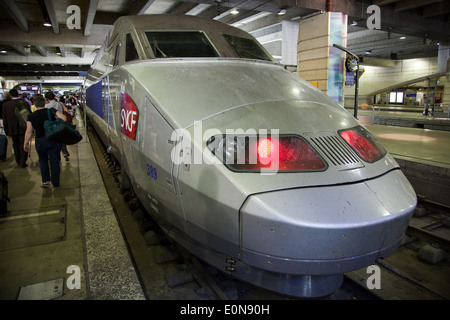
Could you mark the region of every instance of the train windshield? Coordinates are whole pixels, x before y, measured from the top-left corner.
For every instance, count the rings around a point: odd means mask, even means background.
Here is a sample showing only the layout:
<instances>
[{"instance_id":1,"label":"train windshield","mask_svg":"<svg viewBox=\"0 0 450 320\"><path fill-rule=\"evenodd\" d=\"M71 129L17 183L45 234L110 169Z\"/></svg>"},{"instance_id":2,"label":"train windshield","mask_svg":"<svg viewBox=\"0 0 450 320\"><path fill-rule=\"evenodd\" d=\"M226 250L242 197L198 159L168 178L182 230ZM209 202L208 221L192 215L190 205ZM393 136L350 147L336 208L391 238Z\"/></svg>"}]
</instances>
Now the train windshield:
<instances>
[{"instance_id":1,"label":"train windshield","mask_svg":"<svg viewBox=\"0 0 450 320\"><path fill-rule=\"evenodd\" d=\"M263 49L257 42L252 39L246 38L228 34L222 34L225 38L234 49L238 55L242 58L257 59L263 60L274 61Z\"/></svg>"},{"instance_id":2,"label":"train windshield","mask_svg":"<svg viewBox=\"0 0 450 320\"><path fill-rule=\"evenodd\" d=\"M216 51L203 32L199 31L148 31L145 32L154 54L156 58L188 57L217 57L218 55Z\"/></svg>"}]
</instances>

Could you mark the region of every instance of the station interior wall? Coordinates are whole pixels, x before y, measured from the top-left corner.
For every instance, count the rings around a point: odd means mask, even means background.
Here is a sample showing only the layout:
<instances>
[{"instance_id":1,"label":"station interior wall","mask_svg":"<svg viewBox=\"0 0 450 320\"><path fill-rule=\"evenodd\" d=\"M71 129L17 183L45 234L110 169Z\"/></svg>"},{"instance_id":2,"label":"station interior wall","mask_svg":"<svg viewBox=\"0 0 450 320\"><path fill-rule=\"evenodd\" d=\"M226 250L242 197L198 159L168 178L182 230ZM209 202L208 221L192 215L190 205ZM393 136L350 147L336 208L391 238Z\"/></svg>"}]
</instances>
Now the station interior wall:
<instances>
[{"instance_id":1,"label":"station interior wall","mask_svg":"<svg viewBox=\"0 0 450 320\"><path fill-rule=\"evenodd\" d=\"M399 60L392 66L386 66L360 65L365 70L359 80L358 93L358 103L361 104L365 103L370 105L373 104L373 95L367 95L378 90L382 90L410 80L438 73L437 65L438 57L430 57L428 58L421 58L415 59ZM445 75L439 79L439 90L441 103L450 103L450 82ZM345 100L343 105L347 107L354 105L355 86L345 86L344 91ZM426 88L428 84L427 80L410 86ZM430 81L430 93L434 93L435 80ZM387 100L383 97L383 101Z\"/></svg>"}]
</instances>

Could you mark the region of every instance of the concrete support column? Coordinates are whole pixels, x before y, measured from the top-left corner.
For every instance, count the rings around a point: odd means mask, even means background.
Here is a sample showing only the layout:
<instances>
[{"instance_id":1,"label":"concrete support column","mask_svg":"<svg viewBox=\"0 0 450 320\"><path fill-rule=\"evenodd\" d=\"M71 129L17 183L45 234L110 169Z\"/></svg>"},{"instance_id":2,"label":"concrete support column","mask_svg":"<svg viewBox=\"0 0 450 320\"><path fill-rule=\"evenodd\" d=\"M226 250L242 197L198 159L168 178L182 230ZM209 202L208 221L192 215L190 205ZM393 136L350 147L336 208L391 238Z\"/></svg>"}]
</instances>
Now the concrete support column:
<instances>
[{"instance_id":1,"label":"concrete support column","mask_svg":"<svg viewBox=\"0 0 450 320\"><path fill-rule=\"evenodd\" d=\"M450 46L446 45L439 45L438 57L437 70L438 73L445 72L446 76L441 79L441 85L443 85L443 90L442 101L446 106L450 106Z\"/></svg>"},{"instance_id":2,"label":"concrete support column","mask_svg":"<svg viewBox=\"0 0 450 320\"><path fill-rule=\"evenodd\" d=\"M334 47L334 43L346 48L347 30L347 16L339 12L327 12L300 21L298 41L298 75L313 84L341 105L343 105L344 73L344 64L345 52Z\"/></svg>"},{"instance_id":3,"label":"concrete support column","mask_svg":"<svg viewBox=\"0 0 450 320\"><path fill-rule=\"evenodd\" d=\"M299 25L297 21L282 20L282 58L281 63L285 65L297 65L297 49L298 43Z\"/></svg>"}]
</instances>

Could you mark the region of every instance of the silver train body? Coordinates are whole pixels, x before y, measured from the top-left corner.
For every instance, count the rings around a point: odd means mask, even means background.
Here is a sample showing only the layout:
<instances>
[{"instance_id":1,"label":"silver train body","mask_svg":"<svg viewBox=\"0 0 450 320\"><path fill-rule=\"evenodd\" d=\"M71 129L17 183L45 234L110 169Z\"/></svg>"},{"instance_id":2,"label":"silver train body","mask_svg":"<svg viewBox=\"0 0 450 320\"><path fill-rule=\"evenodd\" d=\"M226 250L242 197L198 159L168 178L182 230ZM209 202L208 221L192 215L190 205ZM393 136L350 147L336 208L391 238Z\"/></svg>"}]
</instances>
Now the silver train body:
<instances>
[{"instance_id":1,"label":"silver train body","mask_svg":"<svg viewBox=\"0 0 450 320\"><path fill-rule=\"evenodd\" d=\"M187 16L154 15L122 17L116 21L114 29L86 77L86 110L93 125L120 164L124 178L128 179L140 201L172 239L206 262L243 280L274 291L298 297L316 297L330 294L340 287L343 273L373 264L376 259L392 254L397 248L416 205L416 194L395 161L366 129L349 113L317 89L284 69L246 32L218 22Z\"/></svg>"}]
</instances>

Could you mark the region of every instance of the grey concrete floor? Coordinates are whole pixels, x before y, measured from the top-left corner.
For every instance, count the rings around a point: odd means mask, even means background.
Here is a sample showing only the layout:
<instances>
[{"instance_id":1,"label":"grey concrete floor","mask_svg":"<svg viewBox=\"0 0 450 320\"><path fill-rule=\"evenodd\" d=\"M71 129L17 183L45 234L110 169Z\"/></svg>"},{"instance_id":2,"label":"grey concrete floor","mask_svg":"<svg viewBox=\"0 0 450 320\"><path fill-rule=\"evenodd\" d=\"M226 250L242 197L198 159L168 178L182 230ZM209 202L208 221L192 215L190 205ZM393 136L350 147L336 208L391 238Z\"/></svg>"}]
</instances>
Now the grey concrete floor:
<instances>
[{"instance_id":1,"label":"grey concrete floor","mask_svg":"<svg viewBox=\"0 0 450 320\"><path fill-rule=\"evenodd\" d=\"M27 168L18 167L11 152L11 138L9 140L7 161L0 162L0 169L8 178L9 192L8 216L0 218L0 300L29 299L53 299L72 300L95 299L145 299L143 293L101 178L89 141L85 138L76 145L68 146L71 161L61 160L61 187L55 190L41 187L41 178L37 155L33 144ZM85 136L83 127L79 126L80 132Z\"/></svg>"}]
</instances>

